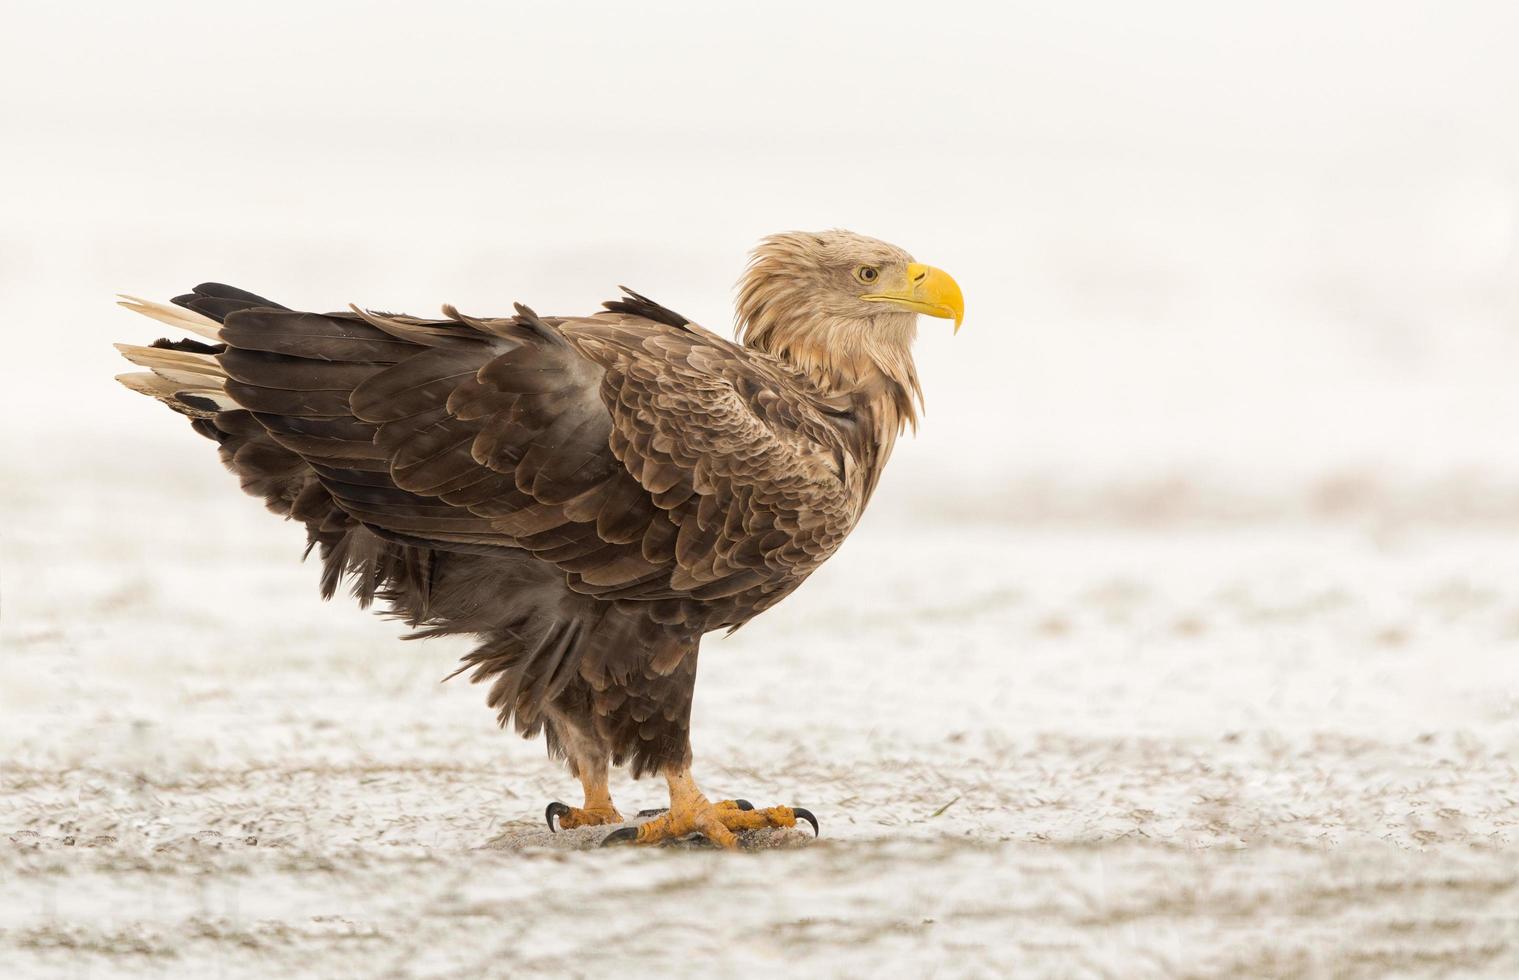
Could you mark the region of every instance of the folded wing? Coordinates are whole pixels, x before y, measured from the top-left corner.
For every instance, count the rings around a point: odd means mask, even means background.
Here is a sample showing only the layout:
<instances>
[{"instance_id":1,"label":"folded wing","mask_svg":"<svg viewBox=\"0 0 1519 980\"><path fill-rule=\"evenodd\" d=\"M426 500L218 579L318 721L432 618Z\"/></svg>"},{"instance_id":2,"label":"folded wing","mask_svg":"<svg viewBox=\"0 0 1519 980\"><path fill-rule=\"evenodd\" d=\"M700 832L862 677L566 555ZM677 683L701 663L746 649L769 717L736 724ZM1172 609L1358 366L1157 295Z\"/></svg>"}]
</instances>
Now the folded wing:
<instances>
[{"instance_id":1,"label":"folded wing","mask_svg":"<svg viewBox=\"0 0 1519 980\"><path fill-rule=\"evenodd\" d=\"M562 571L572 591L612 601L637 603L657 622L703 630L742 622L786 594L837 547L859 511L858 491L848 479L849 458L837 424L805 381L635 295L593 318L541 318L524 308L508 319L474 319L445 307L446 319L430 320L357 311L321 315L238 302L237 292L215 286L176 300L181 306L219 318L226 395L248 411L279 445L306 461L335 505L380 536L398 543L475 553L527 552Z\"/></svg>"}]
</instances>

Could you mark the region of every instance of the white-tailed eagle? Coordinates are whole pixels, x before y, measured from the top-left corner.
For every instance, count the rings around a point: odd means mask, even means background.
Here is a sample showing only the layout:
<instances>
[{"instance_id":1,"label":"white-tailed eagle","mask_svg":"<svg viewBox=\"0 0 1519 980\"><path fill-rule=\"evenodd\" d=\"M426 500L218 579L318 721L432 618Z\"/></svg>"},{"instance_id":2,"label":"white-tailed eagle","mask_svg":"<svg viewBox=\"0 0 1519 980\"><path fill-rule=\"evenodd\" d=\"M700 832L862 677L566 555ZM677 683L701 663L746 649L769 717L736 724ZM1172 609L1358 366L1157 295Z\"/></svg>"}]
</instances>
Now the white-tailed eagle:
<instances>
[{"instance_id":1,"label":"white-tailed eagle","mask_svg":"<svg viewBox=\"0 0 1519 980\"><path fill-rule=\"evenodd\" d=\"M833 554L857 523L921 394L911 352L919 313L961 322L964 302L955 280L891 245L846 231L777 234L759 244L740 284L736 344L631 291L588 317L544 317L519 304L513 317L475 319L445 305L442 320L370 312L304 313L230 286L207 283L165 305L126 297L122 305L201 337L119 348L142 372L120 376L126 386L165 402L218 445L223 462L274 512L304 523L323 563L322 594L329 598L346 577L362 606L378 599L425 636L464 633L480 638L460 669L491 683L489 705L526 737L539 734L584 785L583 806L548 805L549 828L621 823L607 788L609 765L665 776L671 805L662 816L607 838L651 843L696 833L731 848L736 831L817 821L806 809L707 800L691 777L688 727L701 637L711 630L737 627L784 598Z\"/></svg>"}]
</instances>

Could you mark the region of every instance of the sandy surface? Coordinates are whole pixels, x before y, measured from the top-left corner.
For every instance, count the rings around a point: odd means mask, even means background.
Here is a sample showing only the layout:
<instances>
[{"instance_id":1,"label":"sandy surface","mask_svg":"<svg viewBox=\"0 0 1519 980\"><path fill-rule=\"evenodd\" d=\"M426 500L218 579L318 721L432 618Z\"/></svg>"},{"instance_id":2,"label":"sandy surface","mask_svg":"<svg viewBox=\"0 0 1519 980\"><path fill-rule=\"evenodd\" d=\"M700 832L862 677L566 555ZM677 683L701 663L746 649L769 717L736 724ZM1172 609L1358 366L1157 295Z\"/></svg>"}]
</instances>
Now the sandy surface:
<instances>
[{"instance_id":1,"label":"sandy surface","mask_svg":"<svg viewBox=\"0 0 1519 980\"><path fill-rule=\"evenodd\" d=\"M7 3L0 24L0 311L0 977L182 977L783 976L1519 976L1519 386L1518 4L775 4L723 11L710 4L260 4L259 9L150 0L122 4ZM302 536L245 499L179 419L108 380L125 368L111 341L151 342L157 327L109 304L117 290L165 299L204 279L232 282L297 308L503 313L519 300L546 314L588 312L624 283L722 332L747 248L763 233L841 225L893 241L957 276L970 306L964 330L925 319L914 353L929 401L921 437L900 443L865 526L799 594L704 654L694 720L697 774L712 793L812 807L822 838L766 837L753 852L594 850L595 831L549 836L541 813L577 786L534 745L496 731L481 689L443 683L464 644L401 644L398 626L316 597L317 568L296 564ZM624 812L662 803L662 786L616 779Z\"/></svg>"},{"instance_id":2,"label":"sandy surface","mask_svg":"<svg viewBox=\"0 0 1519 980\"><path fill-rule=\"evenodd\" d=\"M463 644L400 644L398 626L315 597L316 568L295 563L301 535L238 495L214 463L146 474L125 453L112 480L13 481L4 488L3 655L0 659L0 959L11 976L631 976L722 968L863 976L1419 975L1519 972L1519 536L1511 529L1359 528L1287 523L1161 530L1066 530L870 519L840 556L778 610L705 649L694 724L697 773L712 793L810 806L823 822L819 842L791 833L753 840L753 852L596 850L601 830L548 834L541 810L576 787L534 744L497 732L480 690L443 678ZM613 789L625 812L661 803L662 786L618 777Z\"/></svg>"}]
</instances>

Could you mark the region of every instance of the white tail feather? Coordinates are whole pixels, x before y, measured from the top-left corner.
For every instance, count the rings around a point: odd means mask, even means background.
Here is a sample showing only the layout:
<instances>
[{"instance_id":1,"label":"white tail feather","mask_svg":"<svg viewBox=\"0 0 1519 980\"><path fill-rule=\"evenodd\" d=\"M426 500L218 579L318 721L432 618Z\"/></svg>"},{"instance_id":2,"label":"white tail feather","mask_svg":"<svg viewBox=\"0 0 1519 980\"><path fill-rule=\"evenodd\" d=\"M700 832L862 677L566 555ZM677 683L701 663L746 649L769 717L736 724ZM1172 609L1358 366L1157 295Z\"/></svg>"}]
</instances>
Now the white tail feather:
<instances>
[{"instance_id":1,"label":"white tail feather","mask_svg":"<svg viewBox=\"0 0 1519 980\"><path fill-rule=\"evenodd\" d=\"M116 380L132 390L157 399L178 413L195 418L209 418L222 411L235 411L242 408L222 389L201 385L186 385L152 372L135 372L116 376Z\"/></svg>"},{"instance_id":2,"label":"white tail feather","mask_svg":"<svg viewBox=\"0 0 1519 980\"><path fill-rule=\"evenodd\" d=\"M188 384L212 384L219 387L227 376L213 355L118 343L114 345L119 352L133 364L151 369L162 376L176 378Z\"/></svg>"},{"instance_id":3,"label":"white tail feather","mask_svg":"<svg viewBox=\"0 0 1519 980\"><path fill-rule=\"evenodd\" d=\"M180 328L215 342L220 342L219 324L209 318L188 309L160 303L125 294L119 294L118 305L168 325Z\"/></svg>"},{"instance_id":4,"label":"white tail feather","mask_svg":"<svg viewBox=\"0 0 1519 980\"><path fill-rule=\"evenodd\" d=\"M166 401L172 400L177 385L151 372L133 372L116 375L116 380L135 392Z\"/></svg>"}]
</instances>

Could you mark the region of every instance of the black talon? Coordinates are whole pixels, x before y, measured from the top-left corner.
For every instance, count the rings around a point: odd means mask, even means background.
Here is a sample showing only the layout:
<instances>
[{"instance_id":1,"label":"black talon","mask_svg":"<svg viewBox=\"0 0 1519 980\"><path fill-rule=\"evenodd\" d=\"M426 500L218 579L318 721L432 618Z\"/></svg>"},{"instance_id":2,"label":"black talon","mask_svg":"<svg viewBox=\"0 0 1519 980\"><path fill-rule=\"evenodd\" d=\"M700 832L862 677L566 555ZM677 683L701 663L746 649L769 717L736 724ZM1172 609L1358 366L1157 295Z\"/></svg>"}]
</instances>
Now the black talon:
<instances>
[{"instance_id":1,"label":"black talon","mask_svg":"<svg viewBox=\"0 0 1519 980\"><path fill-rule=\"evenodd\" d=\"M803 819L810 823L814 829L815 838L819 836L820 830L818 821L814 815L808 810L797 807L792 807L794 816L798 819Z\"/></svg>"},{"instance_id":2,"label":"black talon","mask_svg":"<svg viewBox=\"0 0 1519 980\"><path fill-rule=\"evenodd\" d=\"M551 832L558 832L555 823L555 817L562 818L570 813L571 808L561 802L556 801L549 803L545 811L545 818Z\"/></svg>"},{"instance_id":3,"label":"black talon","mask_svg":"<svg viewBox=\"0 0 1519 980\"><path fill-rule=\"evenodd\" d=\"M638 829L635 827L625 827L614 831L607 835L602 841L600 846L604 847L636 840L638 835Z\"/></svg>"},{"instance_id":4,"label":"black talon","mask_svg":"<svg viewBox=\"0 0 1519 980\"><path fill-rule=\"evenodd\" d=\"M744 799L735 799L733 802L738 809L742 811L751 811L755 809L752 803Z\"/></svg>"},{"instance_id":5,"label":"black talon","mask_svg":"<svg viewBox=\"0 0 1519 980\"><path fill-rule=\"evenodd\" d=\"M642 818L656 816L667 812L668 808L656 808L652 809L638 810L637 817Z\"/></svg>"}]
</instances>

